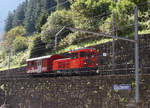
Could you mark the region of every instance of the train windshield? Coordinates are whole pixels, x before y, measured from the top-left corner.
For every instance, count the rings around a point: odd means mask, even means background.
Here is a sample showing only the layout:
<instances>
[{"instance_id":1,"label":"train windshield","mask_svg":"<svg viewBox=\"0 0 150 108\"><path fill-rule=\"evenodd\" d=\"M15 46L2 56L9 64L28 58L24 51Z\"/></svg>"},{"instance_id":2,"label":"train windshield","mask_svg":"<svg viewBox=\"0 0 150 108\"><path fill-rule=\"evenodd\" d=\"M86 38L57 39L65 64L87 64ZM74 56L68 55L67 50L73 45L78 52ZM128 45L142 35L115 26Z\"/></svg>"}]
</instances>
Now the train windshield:
<instances>
[{"instance_id":1,"label":"train windshield","mask_svg":"<svg viewBox=\"0 0 150 108\"><path fill-rule=\"evenodd\" d=\"M88 57L90 54L87 52L80 52L80 57Z\"/></svg>"},{"instance_id":2,"label":"train windshield","mask_svg":"<svg viewBox=\"0 0 150 108\"><path fill-rule=\"evenodd\" d=\"M97 54L94 52L88 53L90 52L80 52L80 57L93 57L91 58L96 57Z\"/></svg>"},{"instance_id":3,"label":"train windshield","mask_svg":"<svg viewBox=\"0 0 150 108\"><path fill-rule=\"evenodd\" d=\"M77 59L78 57L78 53L72 53L71 56L72 59Z\"/></svg>"}]
</instances>

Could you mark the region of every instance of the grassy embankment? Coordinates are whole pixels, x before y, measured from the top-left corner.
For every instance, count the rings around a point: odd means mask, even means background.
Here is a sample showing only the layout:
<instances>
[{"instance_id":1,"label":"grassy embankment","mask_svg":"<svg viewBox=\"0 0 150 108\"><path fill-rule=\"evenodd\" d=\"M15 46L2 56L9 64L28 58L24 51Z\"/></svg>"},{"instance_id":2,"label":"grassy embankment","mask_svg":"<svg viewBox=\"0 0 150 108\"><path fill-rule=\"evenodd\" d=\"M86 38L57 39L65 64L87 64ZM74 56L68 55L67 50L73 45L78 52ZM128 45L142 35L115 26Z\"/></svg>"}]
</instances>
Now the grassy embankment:
<instances>
[{"instance_id":1,"label":"grassy embankment","mask_svg":"<svg viewBox=\"0 0 150 108\"><path fill-rule=\"evenodd\" d=\"M111 39L103 39L99 38L101 39L93 41L89 40L75 45L71 45L67 47L56 52L57 54L70 51L71 50L78 48L92 46L92 45L96 45L104 43L111 41L113 40ZM30 51L28 48L26 51L18 53L17 55L11 56L11 61L10 68L17 68L22 66L26 66L24 65L22 65L21 62L25 60L22 59L27 59L29 56ZM7 70L8 68L8 57L6 57L5 60L1 61L3 60L1 60L0 72L2 70ZM150 32L150 30L145 30L143 31L139 31L140 36L142 34L149 34ZM132 33L128 36L125 37L130 37L134 35L134 33Z\"/></svg>"}]
</instances>

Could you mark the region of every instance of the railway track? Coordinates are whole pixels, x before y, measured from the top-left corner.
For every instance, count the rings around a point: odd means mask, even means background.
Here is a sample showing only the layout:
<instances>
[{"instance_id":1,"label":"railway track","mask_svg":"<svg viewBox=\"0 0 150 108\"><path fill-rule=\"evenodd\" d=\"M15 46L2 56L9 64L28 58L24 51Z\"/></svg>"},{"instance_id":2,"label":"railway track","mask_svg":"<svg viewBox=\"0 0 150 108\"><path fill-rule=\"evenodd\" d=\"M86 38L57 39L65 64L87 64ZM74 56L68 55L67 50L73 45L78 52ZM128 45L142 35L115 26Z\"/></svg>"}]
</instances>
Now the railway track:
<instances>
[{"instance_id":1,"label":"railway track","mask_svg":"<svg viewBox=\"0 0 150 108\"><path fill-rule=\"evenodd\" d=\"M105 66L101 66L98 71L98 72L94 70L89 70L77 72L71 73L69 72L55 73L34 74L30 75L32 74L27 74L26 71L26 67L17 68L15 69L11 69L8 71L9 70L4 71L0 71L0 78L1 82L3 80L22 80L34 78L39 78L54 77L59 77L68 76L66 77L75 76L88 76L97 75L104 76L119 75L125 75L134 74L134 68L120 68L112 70L109 66L109 69L107 65L107 67Z\"/></svg>"}]
</instances>

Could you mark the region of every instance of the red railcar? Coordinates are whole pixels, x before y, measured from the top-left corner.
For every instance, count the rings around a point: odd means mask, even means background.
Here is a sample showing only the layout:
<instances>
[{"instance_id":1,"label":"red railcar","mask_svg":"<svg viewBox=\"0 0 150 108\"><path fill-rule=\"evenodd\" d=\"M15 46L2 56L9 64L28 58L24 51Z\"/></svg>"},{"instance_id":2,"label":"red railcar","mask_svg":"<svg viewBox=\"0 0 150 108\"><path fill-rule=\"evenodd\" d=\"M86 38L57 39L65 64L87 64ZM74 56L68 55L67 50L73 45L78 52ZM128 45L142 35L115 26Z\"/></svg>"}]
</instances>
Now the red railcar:
<instances>
[{"instance_id":1,"label":"red railcar","mask_svg":"<svg viewBox=\"0 0 150 108\"><path fill-rule=\"evenodd\" d=\"M64 58L64 56L60 55L48 55L50 56L46 56L34 58L26 60L27 62L27 73L39 73L52 72L53 62L55 60Z\"/></svg>"},{"instance_id":2,"label":"red railcar","mask_svg":"<svg viewBox=\"0 0 150 108\"><path fill-rule=\"evenodd\" d=\"M96 69L98 64L97 65L98 54L97 50L94 48L87 48L85 49L80 49L69 52L70 56L70 58L67 58L55 60L53 62L53 71L58 71L58 72L62 71L66 71L71 70L71 71L76 70L83 70L89 68L91 68Z\"/></svg>"}]
</instances>

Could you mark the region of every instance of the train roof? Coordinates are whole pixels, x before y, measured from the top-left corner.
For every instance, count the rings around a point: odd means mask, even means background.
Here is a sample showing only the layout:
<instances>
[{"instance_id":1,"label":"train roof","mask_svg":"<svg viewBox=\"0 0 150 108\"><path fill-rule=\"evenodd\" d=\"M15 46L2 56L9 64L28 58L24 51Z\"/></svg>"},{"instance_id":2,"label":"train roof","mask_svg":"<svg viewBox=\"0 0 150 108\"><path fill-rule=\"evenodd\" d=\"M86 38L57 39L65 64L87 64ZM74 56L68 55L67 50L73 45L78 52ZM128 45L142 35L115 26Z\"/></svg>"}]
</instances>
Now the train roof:
<instances>
[{"instance_id":1,"label":"train roof","mask_svg":"<svg viewBox=\"0 0 150 108\"><path fill-rule=\"evenodd\" d=\"M53 55L47 55L49 56L45 56L34 58L28 59L26 60L27 62L32 61L44 59L49 58Z\"/></svg>"},{"instance_id":2,"label":"train roof","mask_svg":"<svg viewBox=\"0 0 150 108\"><path fill-rule=\"evenodd\" d=\"M69 52L71 52L83 50L94 50L96 48L79 48L75 49Z\"/></svg>"},{"instance_id":3,"label":"train roof","mask_svg":"<svg viewBox=\"0 0 150 108\"><path fill-rule=\"evenodd\" d=\"M61 59L54 60L56 61L67 60L71 58L63 58Z\"/></svg>"}]
</instances>

